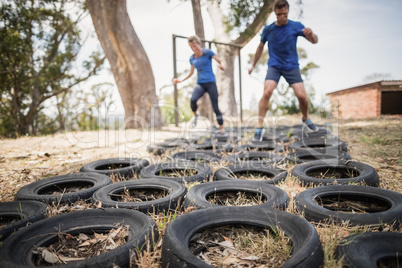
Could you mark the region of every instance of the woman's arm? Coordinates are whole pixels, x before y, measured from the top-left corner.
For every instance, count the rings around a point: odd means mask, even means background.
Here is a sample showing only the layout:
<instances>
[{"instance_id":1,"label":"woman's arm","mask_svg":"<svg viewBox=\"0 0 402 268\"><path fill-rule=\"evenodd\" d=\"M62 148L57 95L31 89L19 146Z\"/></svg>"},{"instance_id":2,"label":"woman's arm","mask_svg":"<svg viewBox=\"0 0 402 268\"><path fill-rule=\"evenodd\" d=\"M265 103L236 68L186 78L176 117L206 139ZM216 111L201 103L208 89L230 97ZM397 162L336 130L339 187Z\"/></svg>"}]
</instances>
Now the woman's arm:
<instances>
[{"instance_id":1,"label":"woman's arm","mask_svg":"<svg viewBox=\"0 0 402 268\"><path fill-rule=\"evenodd\" d=\"M189 72L186 77L181 80L180 80L176 78L173 79L173 83L176 84L180 83L184 81L193 75L195 67L192 65L191 64L191 68Z\"/></svg>"},{"instance_id":2,"label":"woman's arm","mask_svg":"<svg viewBox=\"0 0 402 268\"><path fill-rule=\"evenodd\" d=\"M219 57L215 54L212 58L218 62L219 64L219 66L218 66L221 70L225 70L225 68L221 61Z\"/></svg>"}]
</instances>

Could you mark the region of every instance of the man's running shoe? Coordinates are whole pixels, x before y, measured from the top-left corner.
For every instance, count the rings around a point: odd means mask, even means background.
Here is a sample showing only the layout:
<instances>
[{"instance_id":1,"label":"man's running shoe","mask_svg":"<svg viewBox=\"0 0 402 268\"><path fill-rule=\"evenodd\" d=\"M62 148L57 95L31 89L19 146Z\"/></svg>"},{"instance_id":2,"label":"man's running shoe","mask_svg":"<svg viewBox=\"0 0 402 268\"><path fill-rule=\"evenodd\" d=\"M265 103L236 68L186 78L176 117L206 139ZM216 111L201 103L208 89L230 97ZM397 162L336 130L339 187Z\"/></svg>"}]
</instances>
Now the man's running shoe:
<instances>
[{"instance_id":1,"label":"man's running shoe","mask_svg":"<svg viewBox=\"0 0 402 268\"><path fill-rule=\"evenodd\" d=\"M254 139L252 140L257 141L262 141L264 132L265 131L264 128L256 128L255 134L254 135Z\"/></svg>"},{"instance_id":2,"label":"man's running shoe","mask_svg":"<svg viewBox=\"0 0 402 268\"><path fill-rule=\"evenodd\" d=\"M198 114L194 116L192 123L192 128L195 128L197 124Z\"/></svg>"},{"instance_id":3,"label":"man's running shoe","mask_svg":"<svg viewBox=\"0 0 402 268\"><path fill-rule=\"evenodd\" d=\"M303 125L303 130L304 130L309 133L313 132L317 132L319 130L317 126L312 122L310 118L306 120L302 119Z\"/></svg>"}]
</instances>

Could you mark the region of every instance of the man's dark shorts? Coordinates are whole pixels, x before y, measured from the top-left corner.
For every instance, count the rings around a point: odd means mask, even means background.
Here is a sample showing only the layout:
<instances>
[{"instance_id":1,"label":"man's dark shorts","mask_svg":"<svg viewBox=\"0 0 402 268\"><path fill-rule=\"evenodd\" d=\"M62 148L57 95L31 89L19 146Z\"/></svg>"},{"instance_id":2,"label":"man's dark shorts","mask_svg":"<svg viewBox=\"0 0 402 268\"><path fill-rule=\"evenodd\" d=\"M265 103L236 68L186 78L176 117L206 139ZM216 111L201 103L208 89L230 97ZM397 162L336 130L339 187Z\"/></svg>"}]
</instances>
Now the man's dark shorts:
<instances>
[{"instance_id":1,"label":"man's dark shorts","mask_svg":"<svg viewBox=\"0 0 402 268\"><path fill-rule=\"evenodd\" d=\"M274 68L276 67L269 66L265 80L274 80L277 84L279 80L282 75L288 83L290 85L301 82L303 82L299 68L290 70L285 70Z\"/></svg>"}]
</instances>

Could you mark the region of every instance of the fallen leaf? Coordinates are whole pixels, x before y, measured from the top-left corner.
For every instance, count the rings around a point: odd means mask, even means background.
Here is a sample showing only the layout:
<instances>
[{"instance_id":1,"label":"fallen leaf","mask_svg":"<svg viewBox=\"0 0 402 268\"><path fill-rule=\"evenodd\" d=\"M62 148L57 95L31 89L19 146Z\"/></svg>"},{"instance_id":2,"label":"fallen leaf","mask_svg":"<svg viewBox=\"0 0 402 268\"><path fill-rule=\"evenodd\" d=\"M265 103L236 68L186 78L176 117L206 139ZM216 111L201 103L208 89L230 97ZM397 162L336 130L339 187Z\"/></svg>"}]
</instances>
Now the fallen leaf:
<instances>
[{"instance_id":1,"label":"fallen leaf","mask_svg":"<svg viewBox=\"0 0 402 268\"><path fill-rule=\"evenodd\" d=\"M234 246L232 242L230 241L226 241L228 240L217 243L218 244L221 246L230 248L234 248Z\"/></svg>"},{"instance_id":2,"label":"fallen leaf","mask_svg":"<svg viewBox=\"0 0 402 268\"><path fill-rule=\"evenodd\" d=\"M222 237L223 237L225 241L229 241L233 244L231 239L227 237L222 235Z\"/></svg>"},{"instance_id":3,"label":"fallen leaf","mask_svg":"<svg viewBox=\"0 0 402 268\"><path fill-rule=\"evenodd\" d=\"M73 236L71 234L67 234L65 237L65 238L67 241L73 239Z\"/></svg>"},{"instance_id":4,"label":"fallen leaf","mask_svg":"<svg viewBox=\"0 0 402 268\"><path fill-rule=\"evenodd\" d=\"M94 234L96 239L99 240L103 241L108 238L108 235L101 234L97 233Z\"/></svg>"},{"instance_id":5,"label":"fallen leaf","mask_svg":"<svg viewBox=\"0 0 402 268\"><path fill-rule=\"evenodd\" d=\"M222 257L221 263L226 266L233 265L239 263L240 259L237 257L230 255L227 256L223 258Z\"/></svg>"},{"instance_id":6,"label":"fallen leaf","mask_svg":"<svg viewBox=\"0 0 402 268\"><path fill-rule=\"evenodd\" d=\"M226 250L231 253L237 254L238 252L238 250L236 250L232 242L230 241L225 241L217 243L219 245L224 247L225 249Z\"/></svg>"},{"instance_id":7,"label":"fallen leaf","mask_svg":"<svg viewBox=\"0 0 402 268\"><path fill-rule=\"evenodd\" d=\"M88 240L89 243L94 244L98 242L98 239L94 238L95 239Z\"/></svg>"},{"instance_id":8,"label":"fallen leaf","mask_svg":"<svg viewBox=\"0 0 402 268\"><path fill-rule=\"evenodd\" d=\"M75 261L84 260L85 258L70 257L62 256L64 255L60 255L58 256L60 260L64 262L68 262Z\"/></svg>"},{"instance_id":9,"label":"fallen leaf","mask_svg":"<svg viewBox=\"0 0 402 268\"><path fill-rule=\"evenodd\" d=\"M250 256L244 257L239 257L243 260L258 260L261 258L256 256L250 255Z\"/></svg>"},{"instance_id":10,"label":"fallen leaf","mask_svg":"<svg viewBox=\"0 0 402 268\"><path fill-rule=\"evenodd\" d=\"M59 260L56 254L55 254L51 252L46 249L44 249L42 253L42 256L45 261L52 264L57 263Z\"/></svg>"},{"instance_id":11,"label":"fallen leaf","mask_svg":"<svg viewBox=\"0 0 402 268\"><path fill-rule=\"evenodd\" d=\"M163 240L164 239L159 239L157 246L157 248L161 248Z\"/></svg>"},{"instance_id":12,"label":"fallen leaf","mask_svg":"<svg viewBox=\"0 0 402 268\"><path fill-rule=\"evenodd\" d=\"M112 245L116 247L117 245L116 244L111 237L108 237L108 239Z\"/></svg>"},{"instance_id":13,"label":"fallen leaf","mask_svg":"<svg viewBox=\"0 0 402 268\"><path fill-rule=\"evenodd\" d=\"M185 213L186 213L196 210L197 208L193 206L189 206L191 207L187 207L184 212Z\"/></svg>"},{"instance_id":14,"label":"fallen leaf","mask_svg":"<svg viewBox=\"0 0 402 268\"><path fill-rule=\"evenodd\" d=\"M112 229L109 234L108 237L110 238L114 238L119 234L122 229L122 227L117 228L119 229Z\"/></svg>"},{"instance_id":15,"label":"fallen leaf","mask_svg":"<svg viewBox=\"0 0 402 268\"><path fill-rule=\"evenodd\" d=\"M89 246L92 244L88 241L86 241L82 243L78 246L80 247L84 247Z\"/></svg>"},{"instance_id":16,"label":"fallen leaf","mask_svg":"<svg viewBox=\"0 0 402 268\"><path fill-rule=\"evenodd\" d=\"M80 233L78 237L79 240L84 241L85 241L89 239L88 236L83 233Z\"/></svg>"}]
</instances>

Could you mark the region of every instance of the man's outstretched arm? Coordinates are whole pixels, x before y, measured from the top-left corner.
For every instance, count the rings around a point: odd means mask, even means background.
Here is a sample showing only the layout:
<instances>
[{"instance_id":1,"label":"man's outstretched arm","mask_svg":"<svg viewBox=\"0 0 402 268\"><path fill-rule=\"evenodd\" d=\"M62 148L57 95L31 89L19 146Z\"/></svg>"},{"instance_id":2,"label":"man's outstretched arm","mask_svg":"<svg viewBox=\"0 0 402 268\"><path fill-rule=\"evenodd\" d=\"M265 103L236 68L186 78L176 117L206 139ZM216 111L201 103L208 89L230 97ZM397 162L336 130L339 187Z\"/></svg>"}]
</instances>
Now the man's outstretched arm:
<instances>
[{"instance_id":1,"label":"man's outstretched arm","mask_svg":"<svg viewBox=\"0 0 402 268\"><path fill-rule=\"evenodd\" d=\"M251 73L255 67L259 60L262 54L264 46L264 43L260 42L259 46L257 48L256 52L254 56L253 62L251 67L249 68L248 73L251 74Z\"/></svg>"},{"instance_id":2,"label":"man's outstretched arm","mask_svg":"<svg viewBox=\"0 0 402 268\"><path fill-rule=\"evenodd\" d=\"M302 30L304 34L306 39L312 43L315 44L318 42L318 37L313 32L310 28L305 28Z\"/></svg>"}]
</instances>

